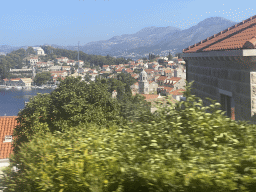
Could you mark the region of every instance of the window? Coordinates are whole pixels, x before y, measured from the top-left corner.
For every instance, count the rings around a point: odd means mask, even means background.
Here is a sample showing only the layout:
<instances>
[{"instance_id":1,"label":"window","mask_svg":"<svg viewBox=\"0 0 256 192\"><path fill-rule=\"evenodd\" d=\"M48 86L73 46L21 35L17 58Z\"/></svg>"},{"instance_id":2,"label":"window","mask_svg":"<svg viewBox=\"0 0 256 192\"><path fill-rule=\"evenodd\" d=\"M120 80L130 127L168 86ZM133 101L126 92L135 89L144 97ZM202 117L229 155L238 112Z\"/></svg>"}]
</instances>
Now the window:
<instances>
[{"instance_id":1,"label":"window","mask_svg":"<svg viewBox=\"0 0 256 192\"><path fill-rule=\"evenodd\" d=\"M12 136L10 135L6 135L5 138L4 142L12 142Z\"/></svg>"},{"instance_id":2,"label":"window","mask_svg":"<svg viewBox=\"0 0 256 192\"><path fill-rule=\"evenodd\" d=\"M219 99L221 99L221 103L220 103L222 107L222 110L225 111L226 111L226 115L229 117L231 117L231 97L228 96L223 94L220 94L221 98Z\"/></svg>"}]
</instances>

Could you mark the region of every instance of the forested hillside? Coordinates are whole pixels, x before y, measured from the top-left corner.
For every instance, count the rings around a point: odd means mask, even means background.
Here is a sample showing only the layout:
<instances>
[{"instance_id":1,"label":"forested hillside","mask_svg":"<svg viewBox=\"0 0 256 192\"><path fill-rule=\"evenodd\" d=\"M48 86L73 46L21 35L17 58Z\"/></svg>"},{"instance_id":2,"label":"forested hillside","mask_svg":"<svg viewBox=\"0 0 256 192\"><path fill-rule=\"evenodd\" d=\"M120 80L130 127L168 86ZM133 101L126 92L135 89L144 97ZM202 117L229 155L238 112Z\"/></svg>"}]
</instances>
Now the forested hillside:
<instances>
[{"instance_id":1,"label":"forested hillside","mask_svg":"<svg viewBox=\"0 0 256 192\"><path fill-rule=\"evenodd\" d=\"M102 67L102 65L110 65L127 64L132 59L119 58L115 58L110 56L92 55L87 54L81 51L79 51L79 60L81 60L85 62L85 64L92 66L93 65ZM74 51L63 49L58 48L54 48L50 46L42 46L42 47L47 55L45 58L45 60L52 60L58 57L67 57L71 60L73 60L77 61L78 57L78 51Z\"/></svg>"},{"instance_id":2,"label":"forested hillside","mask_svg":"<svg viewBox=\"0 0 256 192\"><path fill-rule=\"evenodd\" d=\"M30 67L29 60L28 61L29 56L36 56L36 53L31 46L26 50L22 48L14 51L13 51L5 56L6 55L0 55L0 79L16 77L14 76L13 76L9 73L10 69L20 69L25 66L26 66ZM102 65L110 65L127 64L132 59L116 58L108 56L94 55L89 55L81 51L79 53L79 60L81 60L85 62L85 66L89 67L93 67L97 66L102 67ZM67 50L63 49L55 48L48 46L42 46L42 47L47 55L45 56L39 56L40 60L45 62L53 60L56 58L61 57L67 57L71 60L73 60L77 61L78 57L78 52L76 51Z\"/></svg>"}]
</instances>

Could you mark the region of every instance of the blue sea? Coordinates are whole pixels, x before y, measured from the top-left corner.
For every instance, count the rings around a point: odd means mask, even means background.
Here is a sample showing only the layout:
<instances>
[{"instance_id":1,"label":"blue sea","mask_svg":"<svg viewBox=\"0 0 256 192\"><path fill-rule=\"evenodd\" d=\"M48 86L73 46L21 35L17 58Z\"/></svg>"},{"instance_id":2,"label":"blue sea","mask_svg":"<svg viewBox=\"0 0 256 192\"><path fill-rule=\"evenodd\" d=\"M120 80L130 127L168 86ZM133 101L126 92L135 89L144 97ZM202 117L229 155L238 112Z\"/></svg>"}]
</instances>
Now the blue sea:
<instances>
[{"instance_id":1,"label":"blue sea","mask_svg":"<svg viewBox=\"0 0 256 192\"><path fill-rule=\"evenodd\" d=\"M0 116L17 116L19 111L23 109L25 106L25 101L29 101L29 99L37 95L37 93L42 93L42 94L46 93L50 93L55 89L23 89L19 90L12 88L8 90L6 90L2 88L0 88Z\"/></svg>"}]
</instances>

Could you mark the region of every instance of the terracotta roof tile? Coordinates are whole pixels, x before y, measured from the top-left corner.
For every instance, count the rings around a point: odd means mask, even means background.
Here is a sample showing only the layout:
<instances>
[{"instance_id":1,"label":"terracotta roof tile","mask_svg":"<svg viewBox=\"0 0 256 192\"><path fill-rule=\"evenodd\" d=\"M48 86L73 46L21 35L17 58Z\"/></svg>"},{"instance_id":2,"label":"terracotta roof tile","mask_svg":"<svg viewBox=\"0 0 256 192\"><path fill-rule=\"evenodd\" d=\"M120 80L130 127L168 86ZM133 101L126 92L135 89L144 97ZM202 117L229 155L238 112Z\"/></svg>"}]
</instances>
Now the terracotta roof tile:
<instances>
[{"instance_id":1,"label":"terracotta roof tile","mask_svg":"<svg viewBox=\"0 0 256 192\"><path fill-rule=\"evenodd\" d=\"M147 94L140 94L143 95L145 98L145 100L149 100L156 99L160 96L159 95Z\"/></svg>"},{"instance_id":2,"label":"terracotta roof tile","mask_svg":"<svg viewBox=\"0 0 256 192\"><path fill-rule=\"evenodd\" d=\"M167 80L176 81L178 81L182 78L178 77L172 77Z\"/></svg>"},{"instance_id":3,"label":"terracotta roof tile","mask_svg":"<svg viewBox=\"0 0 256 192\"><path fill-rule=\"evenodd\" d=\"M127 70L126 68L126 72L131 73L133 72L133 70L128 68Z\"/></svg>"},{"instance_id":4,"label":"terracotta roof tile","mask_svg":"<svg viewBox=\"0 0 256 192\"><path fill-rule=\"evenodd\" d=\"M168 73L172 73L172 70L166 70L163 72Z\"/></svg>"},{"instance_id":5,"label":"terracotta roof tile","mask_svg":"<svg viewBox=\"0 0 256 192\"><path fill-rule=\"evenodd\" d=\"M139 75L137 74L132 74L130 75L134 78Z\"/></svg>"},{"instance_id":6,"label":"terracotta roof tile","mask_svg":"<svg viewBox=\"0 0 256 192\"><path fill-rule=\"evenodd\" d=\"M16 120L17 116L1 116L0 119L0 159L5 159L9 158L9 157L12 152L12 143L10 142L4 142L5 140L5 136L12 135L13 133L13 131L16 125L18 125L17 121Z\"/></svg>"},{"instance_id":7,"label":"terracotta roof tile","mask_svg":"<svg viewBox=\"0 0 256 192\"><path fill-rule=\"evenodd\" d=\"M200 52L207 51L227 50L242 49L255 49L256 47L256 15L252 17L237 24L206 39L200 42L188 47L188 48L183 50L184 53Z\"/></svg>"},{"instance_id":8,"label":"terracotta roof tile","mask_svg":"<svg viewBox=\"0 0 256 192\"><path fill-rule=\"evenodd\" d=\"M151 73L155 71L154 69L145 69L146 74L147 73Z\"/></svg>"},{"instance_id":9,"label":"terracotta roof tile","mask_svg":"<svg viewBox=\"0 0 256 192\"><path fill-rule=\"evenodd\" d=\"M171 92L173 89L174 88L164 86L164 88L166 91L167 92Z\"/></svg>"},{"instance_id":10,"label":"terracotta roof tile","mask_svg":"<svg viewBox=\"0 0 256 192\"><path fill-rule=\"evenodd\" d=\"M161 76L156 80L159 81L163 81L167 79L167 77L165 76Z\"/></svg>"},{"instance_id":11,"label":"terracotta roof tile","mask_svg":"<svg viewBox=\"0 0 256 192\"><path fill-rule=\"evenodd\" d=\"M175 90L170 93L173 95L183 95L183 92L181 92L186 90L182 89L177 89L179 90Z\"/></svg>"},{"instance_id":12,"label":"terracotta roof tile","mask_svg":"<svg viewBox=\"0 0 256 192\"><path fill-rule=\"evenodd\" d=\"M10 79L10 81L18 81L22 78L12 78L14 79Z\"/></svg>"}]
</instances>

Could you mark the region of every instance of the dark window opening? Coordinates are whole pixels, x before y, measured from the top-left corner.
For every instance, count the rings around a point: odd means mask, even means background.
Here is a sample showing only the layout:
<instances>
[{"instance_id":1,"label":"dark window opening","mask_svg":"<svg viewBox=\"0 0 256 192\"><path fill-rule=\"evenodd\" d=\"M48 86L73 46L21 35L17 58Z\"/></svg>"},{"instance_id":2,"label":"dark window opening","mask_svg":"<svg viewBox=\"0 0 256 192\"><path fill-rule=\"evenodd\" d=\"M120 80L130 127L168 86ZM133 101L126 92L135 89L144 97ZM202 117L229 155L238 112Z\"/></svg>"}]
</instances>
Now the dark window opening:
<instances>
[{"instance_id":1,"label":"dark window opening","mask_svg":"<svg viewBox=\"0 0 256 192\"><path fill-rule=\"evenodd\" d=\"M231 97L230 97L226 95L221 94L221 103L220 103L222 107L222 110L225 111L226 111L226 115L229 117L231 117Z\"/></svg>"}]
</instances>

